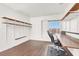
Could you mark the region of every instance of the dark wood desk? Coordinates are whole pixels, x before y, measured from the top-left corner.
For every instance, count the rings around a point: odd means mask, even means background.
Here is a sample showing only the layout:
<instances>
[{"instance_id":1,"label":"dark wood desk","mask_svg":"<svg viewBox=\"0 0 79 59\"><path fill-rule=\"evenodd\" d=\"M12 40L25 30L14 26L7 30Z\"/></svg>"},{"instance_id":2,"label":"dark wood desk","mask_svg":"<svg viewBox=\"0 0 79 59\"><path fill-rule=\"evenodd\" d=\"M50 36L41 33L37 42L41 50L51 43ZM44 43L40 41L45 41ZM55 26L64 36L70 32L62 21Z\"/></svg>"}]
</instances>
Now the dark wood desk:
<instances>
[{"instance_id":1,"label":"dark wood desk","mask_svg":"<svg viewBox=\"0 0 79 59\"><path fill-rule=\"evenodd\" d=\"M77 40L73 40L76 39L67 35L61 35L60 37L62 38L60 39L59 40L62 45L67 51L68 52L72 54L74 56L79 56L79 42Z\"/></svg>"},{"instance_id":2,"label":"dark wood desk","mask_svg":"<svg viewBox=\"0 0 79 59\"><path fill-rule=\"evenodd\" d=\"M71 48L67 48L73 56L79 56L79 49Z\"/></svg>"},{"instance_id":3,"label":"dark wood desk","mask_svg":"<svg viewBox=\"0 0 79 59\"><path fill-rule=\"evenodd\" d=\"M77 42L75 41L77 40L73 40L76 38L73 38L67 35L61 35L61 39L58 40L61 42L61 43L63 47L72 48L79 48L79 43Z\"/></svg>"}]
</instances>

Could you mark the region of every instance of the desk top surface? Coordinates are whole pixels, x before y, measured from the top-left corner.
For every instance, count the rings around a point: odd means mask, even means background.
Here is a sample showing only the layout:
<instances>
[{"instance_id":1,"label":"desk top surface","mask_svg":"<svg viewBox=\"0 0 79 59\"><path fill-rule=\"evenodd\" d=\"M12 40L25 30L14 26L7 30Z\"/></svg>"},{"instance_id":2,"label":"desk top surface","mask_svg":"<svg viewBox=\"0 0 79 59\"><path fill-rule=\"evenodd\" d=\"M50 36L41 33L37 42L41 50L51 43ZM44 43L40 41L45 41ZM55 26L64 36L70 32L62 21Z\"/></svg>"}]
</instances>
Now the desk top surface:
<instances>
[{"instance_id":1,"label":"desk top surface","mask_svg":"<svg viewBox=\"0 0 79 59\"><path fill-rule=\"evenodd\" d=\"M79 56L79 49L71 48L67 48L72 54L74 56Z\"/></svg>"},{"instance_id":2,"label":"desk top surface","mask_svg":"<svg viewBox=\"0 0 79 59\"><path fill-rule=\"evenodd\" d=\"M74 48L79 48L79 43L74 41L73 38L69 37L71 36L65 35L61 35L60 37L62 38L58 40L61 42L61 43L63 47Z\"/></svg>"},{"instance_id":3,"label":"desk top surface","mask_svg":"<svg viewBox=\"0 0 79 59\"><path fill-rule=\"evenodd\" d=\"M79 42L77 42L74 40L72 40L76 38L73 38L67 35L61 35L61 37L60 35L61 39L59 39L63 47L65 47L70 51L73 56L79 56Z\"/></svg>"}]
</instances>

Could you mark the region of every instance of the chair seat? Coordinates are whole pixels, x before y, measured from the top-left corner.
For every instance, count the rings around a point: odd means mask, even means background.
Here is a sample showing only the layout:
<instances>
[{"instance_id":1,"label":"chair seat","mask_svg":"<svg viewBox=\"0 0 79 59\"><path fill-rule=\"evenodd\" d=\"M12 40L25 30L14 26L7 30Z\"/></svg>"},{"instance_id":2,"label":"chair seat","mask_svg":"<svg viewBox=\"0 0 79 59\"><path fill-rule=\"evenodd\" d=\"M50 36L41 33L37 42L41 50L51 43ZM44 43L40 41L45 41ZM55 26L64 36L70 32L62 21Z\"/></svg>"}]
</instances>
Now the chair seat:
<instances>
[{"instance_id":1,"label":"chair seat","mask_svg":"<svg viewBox=\"0 0 79 59\"><path fill-rule=\"evenodd\" d=\"M63 48L55 45L51 46L48 46L47 56L65 56L66 54Z\"/></svg>"},{"instance_id":2,"label":"chair seat","mask_svg":"<svg viewBox=\"0 0 79 59\"><path fill-rule=\"evenodd\" d=\"M58 46L61 46L61 44L59 40L54 40L54 44Z\"/></svg>"}]
</instances>

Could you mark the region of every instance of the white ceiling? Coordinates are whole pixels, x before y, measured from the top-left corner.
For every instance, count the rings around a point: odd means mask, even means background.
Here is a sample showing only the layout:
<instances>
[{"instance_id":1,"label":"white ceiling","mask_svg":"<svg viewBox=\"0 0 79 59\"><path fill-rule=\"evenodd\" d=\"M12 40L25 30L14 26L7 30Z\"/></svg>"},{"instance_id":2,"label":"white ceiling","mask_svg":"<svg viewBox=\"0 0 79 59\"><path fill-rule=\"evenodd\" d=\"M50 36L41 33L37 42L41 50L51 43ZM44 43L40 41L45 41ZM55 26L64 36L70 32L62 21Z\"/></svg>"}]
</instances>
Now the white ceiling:
<instances>
[{"instance_id":1,"label":"white ceiling","mask_svg":"<svg viewBox=\"0 0 79 59\"><path fill-rule=\"evenodd\" d=\"M72 5L69 3L5 3L5 5L20 13L24 14L31 17L36 16L45 16L52 15L56 15L64 13L66 9L67 9L69 5Z\"/></svg>"}]
</instances>

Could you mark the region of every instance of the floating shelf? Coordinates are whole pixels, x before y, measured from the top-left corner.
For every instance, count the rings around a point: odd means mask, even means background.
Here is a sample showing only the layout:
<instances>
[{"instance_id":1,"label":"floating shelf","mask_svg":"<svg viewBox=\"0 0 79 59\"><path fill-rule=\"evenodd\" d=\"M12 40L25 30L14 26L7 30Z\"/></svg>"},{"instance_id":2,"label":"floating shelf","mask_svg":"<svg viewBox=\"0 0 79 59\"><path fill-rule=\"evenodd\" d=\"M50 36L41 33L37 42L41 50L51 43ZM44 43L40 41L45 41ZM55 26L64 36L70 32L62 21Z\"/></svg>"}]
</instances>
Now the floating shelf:
<instances>
[{"instance_id":1,"label":"floating shelf","mask_svg":"<svg viewBox=\"0 0 79 59\"><path fill-rule=\"evenodd\" d=\"M1 18L5 19L17 22L25 24L32 25L31 23L21 21L13 19L7 17L3 17Z\"/></svg>"},{"instance_id":2,"label":"floating shelf","mask_svg":"<svg viewBox=\"0 0 79 59\"><path fill-rule=\"evenodd\" d=\"M79 3L75 3L75 4L67 13L61 20L63 20L71 13L79 13Z\"/></svg>"},{"instance_id":3,"label":"floating shelf","mask_svg":"<svg viewBox=\"0 0 79 59\"><path fill-rule=\"evenodd\" d=\"M79 10L75 11L68 11L71 13L79 13Z\"/></svg>"},{"instance_id":4,"label":"floating shelf","mask_svg":"<svg viewBox=\"0 0 79 59\"><path fill-rule=\"evenodd\" d=\"M75 34L79 35L79 33L75 32L63 31L65 32Z\"/></svg>"}]
</instances>

